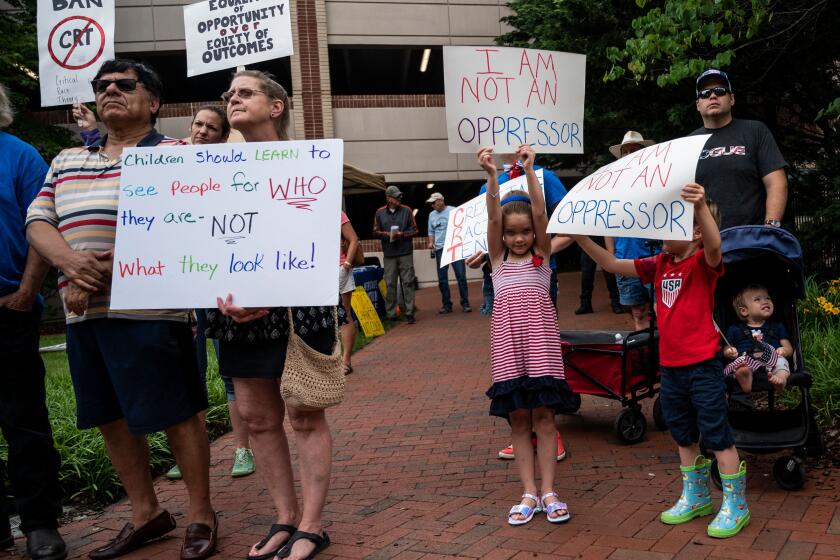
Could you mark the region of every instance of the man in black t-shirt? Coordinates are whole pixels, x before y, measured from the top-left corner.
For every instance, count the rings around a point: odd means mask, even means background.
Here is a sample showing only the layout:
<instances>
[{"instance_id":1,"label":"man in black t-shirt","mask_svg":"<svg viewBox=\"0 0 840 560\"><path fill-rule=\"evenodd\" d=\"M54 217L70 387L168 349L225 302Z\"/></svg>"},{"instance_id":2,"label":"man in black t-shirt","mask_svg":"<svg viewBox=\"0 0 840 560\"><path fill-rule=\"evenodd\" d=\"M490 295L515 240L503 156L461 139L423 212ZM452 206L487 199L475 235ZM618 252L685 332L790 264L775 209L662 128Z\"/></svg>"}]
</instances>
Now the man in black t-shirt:
<instances>
[{"instance_id":1,"label":"man in black t-shirt","mask_svg":"<svg viewBox=\"0 0 840 560\"><path fill-rule=\"evenodd\" d=\"M696 107L703 120L703 126L690 134L712 134L701 153L696 172L696 182L703 185L709 197L720 206L722 220L721 229L738 225L763 224L779 227L786 205L788 188L785 161L769 129L762 122L732 118L732 111L735 99L727 73L711 68L701 74L696 80Z\"/></svg>"}]
</instances>

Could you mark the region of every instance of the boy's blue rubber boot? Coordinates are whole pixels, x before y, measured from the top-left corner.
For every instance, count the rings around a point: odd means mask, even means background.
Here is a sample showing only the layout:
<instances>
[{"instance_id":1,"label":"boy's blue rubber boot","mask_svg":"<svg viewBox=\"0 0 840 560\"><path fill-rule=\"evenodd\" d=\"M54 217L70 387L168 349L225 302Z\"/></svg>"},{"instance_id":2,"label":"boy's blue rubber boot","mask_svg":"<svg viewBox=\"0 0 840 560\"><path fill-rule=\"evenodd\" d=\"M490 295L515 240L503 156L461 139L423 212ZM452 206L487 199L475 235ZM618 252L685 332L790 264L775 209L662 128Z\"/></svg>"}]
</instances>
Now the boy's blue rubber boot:
<instances>
[{"instance_id":1,"label":"boy's blue rubber boot","mask_svg":"<svg viewBox=\"0 0 840 560\"><path fill-rule=\"evenodd\" d=\"M725 538L738 534L750 522L750 513L746 501L746 464L743 460L739 466L739 472L729 475L721 473L721 478L723 493L723 499L721 507L718 513L707 528L707 534L712 537Z\"/></svg>"},{"instance_id":2,"label":"boy's blue rubber boot","mask_svg":"<svg viewBox=\"0 0 840 560\"><path fill-rule=\"evenodd\" d=\"M674 506L661 514L659 519L664 523L673 525L687 522L698 517L712 514L712 504L709 483L711 461L699 454L695 459L694 465L689 467L681 466L683 485L682 495Z\"/></svg>"}]
</instances>

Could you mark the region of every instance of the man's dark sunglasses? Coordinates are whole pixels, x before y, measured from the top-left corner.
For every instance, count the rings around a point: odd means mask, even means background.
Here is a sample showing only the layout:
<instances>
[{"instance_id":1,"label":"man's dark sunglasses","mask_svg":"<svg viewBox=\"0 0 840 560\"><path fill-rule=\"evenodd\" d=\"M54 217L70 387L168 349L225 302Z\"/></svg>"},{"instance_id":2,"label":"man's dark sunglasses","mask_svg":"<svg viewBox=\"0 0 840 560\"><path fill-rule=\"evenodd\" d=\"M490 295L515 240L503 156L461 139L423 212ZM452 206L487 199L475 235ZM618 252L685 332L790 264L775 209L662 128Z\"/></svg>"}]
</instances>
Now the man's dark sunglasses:
<instances>
[{"instance_id":1,"label":"man's dark sunglasses","mask_svg":"<svg viewBox=\"0 0 840 560\"><path fill-rule=\"evenodd\" d=\"M119 79L113 80L98 79L90 81L95 94L103 93L111 84L115 84L120 91L125 92L130 92L135 90L138 84L142 85L142 82L136 79Z\"/></svg>"},{"instance_id":2,"label":"man's dark sunglasses","mask_svg":"<svg viewBox=\"0 0 840 560\"><path fill-rule=\"evenodd\" d=\"M731 92L731 90L725 87L715 87L713 88L704 89L696 93L697 97L701 99L706 99L710 98L713 93L716 97L721 97Z\"/></svg>"}]
</instances>

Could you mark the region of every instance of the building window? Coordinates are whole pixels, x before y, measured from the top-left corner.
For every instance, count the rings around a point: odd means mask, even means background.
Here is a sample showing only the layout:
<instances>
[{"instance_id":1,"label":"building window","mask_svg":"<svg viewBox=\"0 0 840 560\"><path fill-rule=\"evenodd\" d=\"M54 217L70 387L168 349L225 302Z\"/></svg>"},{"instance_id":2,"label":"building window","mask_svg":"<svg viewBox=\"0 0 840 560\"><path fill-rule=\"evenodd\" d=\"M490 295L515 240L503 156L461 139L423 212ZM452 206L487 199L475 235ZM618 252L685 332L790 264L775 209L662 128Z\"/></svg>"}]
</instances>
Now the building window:
<instances>
[{"instance_id":1,"label":"building window","mask_svg":"<svg viewBox=\"0 0 840 560\"><path fill-rule=\"evenodd\" d=\"M333 95L389 95L412 94L444 94L442 47L329 47L329 53L331 86Z\"/></svg>"},{"instance_id":2,"label":"building window","mask_svg":"<svg viewBox=\"0 0 840 560\"><path fill-rule=\"evenodd\" d=\"M178 52L120 53L116 56L140 61L150 65L159 74L164 85L164 103L179 103L213 101L220 99L220 94L228 89L231 75L235 72L235 68L213 72L187 78L186 65L186 52ZM250 65L246 68L271 72L291 97L292 91L290 58L286 57Z\"/></svg>"}]
</instances>

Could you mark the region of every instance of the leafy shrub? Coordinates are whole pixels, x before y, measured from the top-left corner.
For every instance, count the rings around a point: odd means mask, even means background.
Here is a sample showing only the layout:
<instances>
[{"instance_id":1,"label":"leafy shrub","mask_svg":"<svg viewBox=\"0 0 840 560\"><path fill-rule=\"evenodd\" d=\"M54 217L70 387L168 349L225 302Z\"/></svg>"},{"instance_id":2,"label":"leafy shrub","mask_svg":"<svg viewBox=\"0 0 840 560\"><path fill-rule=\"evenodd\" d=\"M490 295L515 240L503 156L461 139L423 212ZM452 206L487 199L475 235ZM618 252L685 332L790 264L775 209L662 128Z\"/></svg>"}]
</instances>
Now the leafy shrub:
<instances>
[{"instance_id":1,"label":"leafy shrub","mask_svg":"<svg viewBox=\"0 0 840 560\"><path fill-rule=\"evenodd\" d=\"M840 415L840 279L834 279L820 284L811 277L806 284L806 298L800 303L801 327L800 337L805 365L811 372L813 380L811 395L821 425L827 427L831 425L832 420Z\"/></svg>"}]
</instances>

